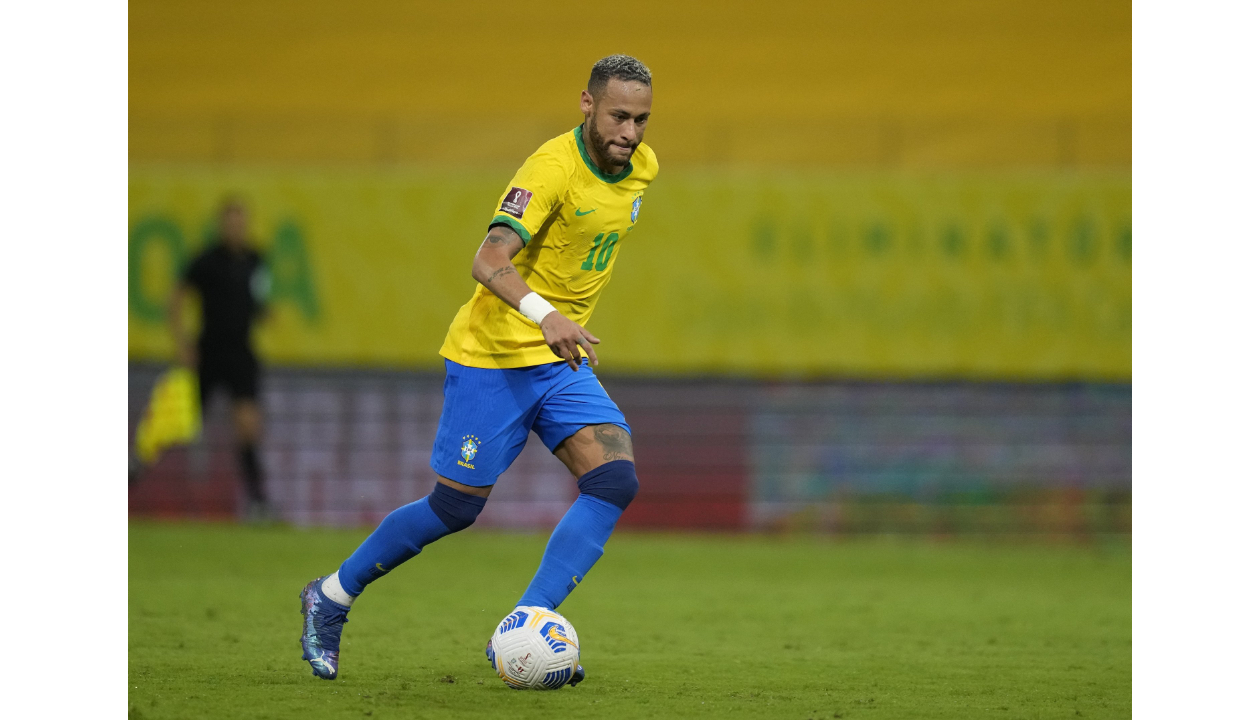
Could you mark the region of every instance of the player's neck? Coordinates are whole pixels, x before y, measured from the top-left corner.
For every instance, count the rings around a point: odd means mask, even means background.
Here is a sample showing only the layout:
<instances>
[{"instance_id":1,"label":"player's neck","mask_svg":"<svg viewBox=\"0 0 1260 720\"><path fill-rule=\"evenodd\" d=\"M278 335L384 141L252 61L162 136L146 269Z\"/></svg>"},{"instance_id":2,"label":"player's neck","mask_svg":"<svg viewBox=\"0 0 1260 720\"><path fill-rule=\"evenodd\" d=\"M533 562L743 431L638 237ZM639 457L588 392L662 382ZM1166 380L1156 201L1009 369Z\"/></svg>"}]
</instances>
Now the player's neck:
<instances>
[{"instance_id":1,"label":"player's neck","mask_svg":"<svg viewBox=\"0 0 1260 720\"><path fill-rule=\"evenodd\" d=\"M626 165L611 165L610 162L602 153L598 152L592 140L592 135L588 121L584 122L582 130L582 141L585 147L587 155L595 164L600 170L609 175L617 175L625 169Z\"/></svg>"}]
</instances>

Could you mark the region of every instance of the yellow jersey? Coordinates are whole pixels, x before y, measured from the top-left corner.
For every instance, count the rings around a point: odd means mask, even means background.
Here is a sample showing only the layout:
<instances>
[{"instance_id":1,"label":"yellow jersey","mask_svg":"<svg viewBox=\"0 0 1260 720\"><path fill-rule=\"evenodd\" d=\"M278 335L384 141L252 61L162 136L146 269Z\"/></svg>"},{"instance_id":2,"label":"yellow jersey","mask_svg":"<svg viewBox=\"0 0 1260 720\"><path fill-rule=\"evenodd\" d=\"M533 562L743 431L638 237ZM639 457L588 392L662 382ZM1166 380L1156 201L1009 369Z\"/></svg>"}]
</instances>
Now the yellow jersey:
<instances>
[{"instance_id":1,"label":"yellow jersey","mask_svg":"<svg viewBox=\"0 0 1260 720\"><path fill-rule=\"evenodd\" d=\"M585 327L592 314L599 295L608 282L619 251L638 220L644 191L657 174L658 164L653 150L641 142L621 174L607 175L588 157L580 126L543 144L518 170L501 198L490 225L509 225L527 244L512 260L524 282L566 317ZM561 361L544 342L540 328L479 283L471 299L461 308L451 324L439 355L464 366L502 369L532 366Z\"/></svg>"}]
</instances>

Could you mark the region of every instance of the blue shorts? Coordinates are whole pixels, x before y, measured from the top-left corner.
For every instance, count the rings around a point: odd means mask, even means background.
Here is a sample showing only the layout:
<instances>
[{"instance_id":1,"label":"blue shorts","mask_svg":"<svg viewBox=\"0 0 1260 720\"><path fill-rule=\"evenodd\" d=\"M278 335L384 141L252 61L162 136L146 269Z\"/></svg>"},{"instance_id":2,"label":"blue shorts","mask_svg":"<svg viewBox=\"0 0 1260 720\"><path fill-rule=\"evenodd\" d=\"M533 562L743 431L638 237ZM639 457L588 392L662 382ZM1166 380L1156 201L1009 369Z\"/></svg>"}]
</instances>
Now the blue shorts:
<instances>
[{"instance_id":1,"label":"blue shorts","mask_svg":"<svg viewBox=\"0 0 1260 720\"><path fill-rule=\"evenodd\" d=\"M566 439L587 425L613 424L630 431L623 414L609 397L584 358L576 373L563 361L544 365L511 369L491 369L467 367L447 360L443 407L431 457L431 468L441 476L466 485L480 487L492 485L521 452L532 428L551 452Z\"/></svg>"}]
</instances>

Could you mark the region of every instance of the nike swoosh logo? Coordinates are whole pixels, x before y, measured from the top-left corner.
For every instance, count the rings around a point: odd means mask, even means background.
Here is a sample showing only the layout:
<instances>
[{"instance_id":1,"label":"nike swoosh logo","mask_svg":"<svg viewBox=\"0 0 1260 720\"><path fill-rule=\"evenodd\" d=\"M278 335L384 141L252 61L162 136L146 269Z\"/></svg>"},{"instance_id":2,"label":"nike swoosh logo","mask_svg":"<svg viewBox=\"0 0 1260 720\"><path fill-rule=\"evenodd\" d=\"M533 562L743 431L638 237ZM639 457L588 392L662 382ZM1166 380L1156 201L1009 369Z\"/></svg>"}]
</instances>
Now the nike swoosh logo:
<instances>
[{"instance_id":1,"label":"nike swoosh logo","mask_svg":"<svg viewBox=\"0 0 1260 720\"><path fill-rule=\"evenodd\" d=\"M596 209L592 209L584 212L579 208L575 211L576 216L583 216L592 213L596 211Z\"/></svg>"}]
</instances>

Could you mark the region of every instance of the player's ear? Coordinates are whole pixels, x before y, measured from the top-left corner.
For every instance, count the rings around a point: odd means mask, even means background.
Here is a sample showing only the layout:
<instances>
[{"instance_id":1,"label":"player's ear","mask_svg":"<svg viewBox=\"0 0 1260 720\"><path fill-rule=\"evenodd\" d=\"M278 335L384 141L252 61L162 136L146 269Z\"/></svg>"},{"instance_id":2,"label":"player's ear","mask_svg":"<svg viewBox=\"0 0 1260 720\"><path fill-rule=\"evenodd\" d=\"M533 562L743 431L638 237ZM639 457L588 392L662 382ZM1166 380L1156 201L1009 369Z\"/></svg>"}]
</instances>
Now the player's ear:
<instances>
[{"instance_id":1,"label":"player's ear","mask_svg":"<svg viewBox=\"0 0 1260 720\"><path fill-rule=\"evenodd\" d=\"M594 97L585 89L583 89L580 98L580 110L585 115L589 115L593 109L594 105Z\"/></svg>"}]
</instances>

